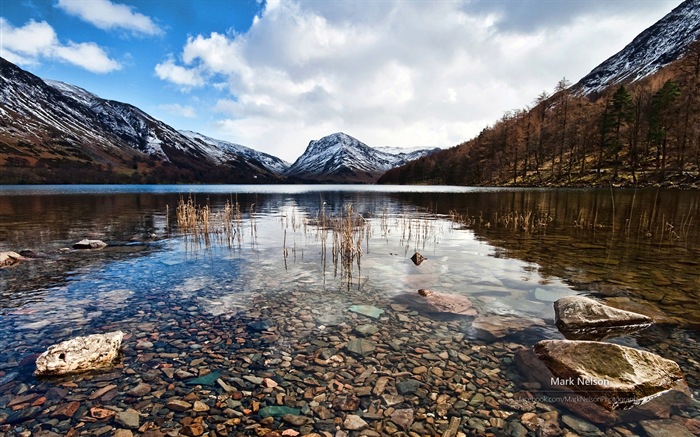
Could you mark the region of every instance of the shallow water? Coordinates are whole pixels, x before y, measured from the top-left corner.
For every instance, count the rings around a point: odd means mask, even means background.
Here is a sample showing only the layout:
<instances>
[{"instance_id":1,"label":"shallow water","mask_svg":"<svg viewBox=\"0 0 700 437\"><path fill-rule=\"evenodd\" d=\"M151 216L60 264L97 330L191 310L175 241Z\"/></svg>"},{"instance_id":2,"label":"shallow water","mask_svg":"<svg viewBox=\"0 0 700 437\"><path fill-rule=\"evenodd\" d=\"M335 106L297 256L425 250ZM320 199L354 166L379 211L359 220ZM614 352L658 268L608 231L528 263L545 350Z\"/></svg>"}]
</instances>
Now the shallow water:
<instances>
[{"instance_id":1,"label":"shallow water","mask_svg":"<svg viewBox=\"0 0 700 437\"><path fill-rule=\"evenodd\" d=\"M50 387L51 382L35 380L26 359L55 343L74 336L119 329L127 333L123 368L142 376L172 351L198 357L202 349L216 348L197 367L220 367L221 339L246 338L245 323L262 319L275 321L266 353L291 357L305 341L341 344L345 333L363 320L347 309L355 304L370 304L385 310L386 335L403 337L402 330L419 329L405 345L429 349L433 340L449 350L464 347L512 356L512 349L549 338L563 338L554 325L552 303L562 296L577 294L598 296L626 309L644 307L666 323L648 330L612 341L655 352L679 363L692 390L700 389L700 335L700 249L698 228L700 193L677 191L536 190L476 189L457 187L287 186L45 186L0 188L0 251L30 249L43 255L0 271L0 371L19 374L0 388L7 395ZM474 316L451 316L429 313L416 292L419 288L469 297L478 315L505 315L541 319L544 324L493 342L471 327ZM239 204L241 217L234 225L235 234L211 233L208 239L183 234L176 221L177 201L190 197L200 206L209 205L214 223L227 202ZM347 215L349 204L360 223L351 238L362 254L348 263L333 263L333 232L320 223ZM84 237L103 239L111 245L100 251L59 251ZM517 391L520 380L507 363L502 374L504 391ZM409 259L417 250L428 259L418 266ZM25 423L28 428L44 421L40 412ZM77 379L79 387L95 388L90 378ZM152 348L136 348L139 339L151 339ZM376 338L392 347L380 331Z\"/></svg>"}]
</instances>

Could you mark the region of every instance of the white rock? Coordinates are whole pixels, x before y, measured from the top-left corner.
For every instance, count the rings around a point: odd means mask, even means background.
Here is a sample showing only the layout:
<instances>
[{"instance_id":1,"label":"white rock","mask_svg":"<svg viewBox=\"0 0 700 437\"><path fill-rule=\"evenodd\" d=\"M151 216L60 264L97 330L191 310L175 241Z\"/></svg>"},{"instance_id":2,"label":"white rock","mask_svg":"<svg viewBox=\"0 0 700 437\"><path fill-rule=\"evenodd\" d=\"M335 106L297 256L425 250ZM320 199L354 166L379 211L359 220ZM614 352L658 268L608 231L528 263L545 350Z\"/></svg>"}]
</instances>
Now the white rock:
<instances>
[{"instance_id":1,"label":"white rock","mask_svg":"<svg viewBox=\"0 0 700 437\"><path fill-rule=\"evenodd\" d=\"M21 255L17 253L12 251L7 251L9 252L0 252L0 266L10 265L15 263L23 259L24 259Z\"/></svg>"},{"instance_id":2,"label":"white rock","mask_svg":"<svg viewBox=\"0 0 700 437\"><path fill-rule=\"evenodd\" d=\"M100 240L96 240L84 239L72 245L74 249L101 249L107 246L107 244Z\"/></svg>"},{"instance_id":3,"label":"white rock","mask_svg":"<svg viewBox=\"0 0 700 437\"><path fill-rule=\"evenodd\" d=\"M59 375L77 373L111 366L118 356L124 334L121 330L104 334L95 334L82 337L77 337L51 346L37 358L35 375Z\"/></svg>"}]
</instances>

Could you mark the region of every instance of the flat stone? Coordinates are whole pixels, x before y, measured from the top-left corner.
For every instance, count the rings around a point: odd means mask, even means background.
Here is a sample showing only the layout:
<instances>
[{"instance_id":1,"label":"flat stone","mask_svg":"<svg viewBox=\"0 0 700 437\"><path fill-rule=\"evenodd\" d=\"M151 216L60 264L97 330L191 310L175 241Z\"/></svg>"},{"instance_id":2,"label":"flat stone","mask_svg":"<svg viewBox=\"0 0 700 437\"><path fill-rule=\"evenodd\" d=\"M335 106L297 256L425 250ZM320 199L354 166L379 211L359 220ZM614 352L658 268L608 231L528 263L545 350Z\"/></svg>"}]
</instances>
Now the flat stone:
<instances>
[{"instance_id":1,"label":"flat stone","mask_svg":"<svg viewBox=\"0 0 700 437\"><path fill-rule=\"evenodd\" d=\"M191 423L181 428L180 433L186 436L191 437L196 437L200 436L204 434L204 426L200 423Z\"/></svg>"},{"instance_id":2,"label":"flat stone","mask_svg":"<svg viewBox=\"0 0 700 437\"><path fill-rule=\"evenodd\" d=\"M512 316L491 315L487 316L479 316L472 322L472 326L475 330L478 337L488 341L492 341L534 327L542 327L546 325L545 321L537 318Z\"/></svg>"},{"instance_id":3,"label":"flat stone","mask_svg":"<svg viewBox=\"0 0 700 437\"><path fill-rule=\"evenodd\" d=\"M333 404L333 409L337 411L350 411L348 412L356 411L360 405L360 401L358 397L350 395L339 395L334 399Z\"/></svg>"},{"instance_id":4,"label":"flat stone","mask_svg":"<svg viewBox=\"0 0 700 437\"><path fill-rule=\"evenodd\" d=\"M107 244L100 240L84 239L75 243L71 246L75 249L101 249L107 246Z\"/></svg>"},{"instance_id":5,"label":"flat stone","mask_svg":"<svg viewBox=\"0 0 700 437\"><path fill-rule=\"evenodd\" d=\"M580 394L599 399L599 404L611 410L623 409L644 404L657 395L672 388L677 381L683 381L683 376L678 364L652 353L614 344L588 341L552 340L542 340L534 346L534 351L550 370L554 376L560 379L561 385Z\"/></svg>"},{"instance_id":6,"label":"flat stone","mask_svg":"<svg viewBox=\"0 0 700 437\"><path fill-rule=\"evenodd\" d=\"M267 417L282 417L289 414L292 415L298 415L302 412L300 409L283 406L272 405L274 406L268 406L261 409L260 408L259 415L264 418Z\"/></svg>"},{"instance_id":7,"label":"flat stone","mask_svg":"<svg viewBox=\"0 0 700 437\"><path fill-rule=\"evenodd\" d=\"M459 431L459 426L462 420L458 417L452 417L450 420L447 430L442 434L442 437L456 437Z\"/></svg>"},{"instance_id":8,"label":"flat stone","mask_svg":"<svg viewBox=\"0 0 700 437\"><path fill-rule=\"evenodd\" d=\"M663 420L651 420L639 422L646 433L649 437L693 437L694 435L685 427L677 421L670 419Z\"/></svg>"},{"instance_id":9,"label":"flat stone","mask_svg":"<svg viewBox=\"0 0 700 437\"><path fill-rule=\"evenodd\" d=\"M214 385L221 376L221 372L217 371L214 371L208 374L186 381L186 385Z\"/></svg>"},{"instance_id":10,"label":"flat stone","mask_svg":"<svg viewBox=\"0 0 700 437\"><path fill-rule=\"evenodd\" d=\"M144 396L149 393L150 393L151 389L151 387L149 384L141 382L136 386L128 391L127 392L128 395L136 397L140 397Z\"/></svg>"},{"instance_id":11,"label":"flat stone","mask_svg":"<svg viewBox=\"0 0 700 437\"><path fill-rule=\"evenodd\" d=\"M360 339L356 339L348 342L345 347L348 351L359 355L363 355L368 354L375 351L376 347L375 343L368 340Z\"/></svg>"},{"instance_id":12,"label":"flat stone","mask_svg":"<svg viewBox=\"0 0 700 437\"><path fill-rule=\"evenodd\" d=\"M384 312L384 310L371 305L353 305L349 307L350 311L360 314L364 315L371 318L378 319Z\"/></svg>"},{"instance_id":13,"label":"flat stone","mask_svg":"<svg viewBox=\"0 0 700 437\"><path fill-rule=\"evenodd\" d=\"M16 372L10 372L0 378L0 386L4 385L12 381L18 377L20 373Z\"/></svg>"},{"instance_id":14,"label":"flat stone","mask_svg":"<svg viewBox=\"0 0 700 437\"><path fill-rule=\"evenodd\" d=\"M557 300L554 304L556 325L565 336L570 339L599 340L632 332L649 326L654 322L650 317L640 314L611 307L589 298L581 296L569 296Z\"/></svg>"},{"instance_id":15,"label":"flat stone","mask_svg":"<svg viewBox=\"0 0 700 437\"><path fill-rule=\"evenodd\" d=\"M113 435L113 437L133 437L133 434L131 430L125 429L119 429L118 431L117 429Z\"/></svg>"},{"instance_id":16,"label":"flat stone","mask_svg":"<svg viewBox=\"0 0 700 437\"><path fill-rule=\"evenodd\" d=\"M354 332L360 335L365 337L370 336L374 334L380 330L375 326L371 324L361 324L363 325L359 325L354 328Z\"/></svg>"},{"instance_id":17,"label":"flat stone","mask_svg":"<svg viewBox=\"0 0 700 437\"><path fill-rule=\"evenodd\" d=\"M30 419L32 419L38 416L42 410L42 407L34 407L26 408L12 412L5 420L5 424L12 424L21 423Z\"/></svg>"},{"instance_id":18,"label":"flat stone","mask_svg":"<svg viewBox=\"0 0 700 437\"><path fill-rule=\"evenodd\" d=\"M471 406L479 406L483 404L485 400L485 396L481 393L476 393L471 399L469 402L470 407Z\"/></svg>"},{"instance_id":19,"label":"flat stone","mask_svg":"<svg viewBox=\"0 0 700 437\"><path fill-rule=\"evenodd\" d=\"M252 375L246 375L242 378L250 382L255 385L260 385L263 383L264 379L264 378L259 377Z\"/></svg>"},{"instance_id":20,"label":"flat stone","mask_svg":"<svg viewBox=\"0 0 700 437\"><path fill-rule=\"evenodd\" d=\"M105 395L111 391L116 389L118 385L111 384L94 391L89 397L89 399L94 400L100 398Z\"/></svg>"},{"instance_id":21,"label":"flat stone","mask_svg":"<svg viewBox=\"0 0 700 437\"><path fill-rule=\"evenodd\" d=\"M417 366L412 369L412 373L415 375L420 375L424 374L428 372L428 368L425 366Z\"/></svg>"},{"instance_id":22,"label":"flat stone","mask_svg":"<svg viewBox=\"0 0 700 437\"><path fill-rule=\"evenodd\" d=\"M352 414L348 414L345 419L343 423L343 427L348 430L357 431L367 428L368 426L367 422L363 420L360 416Z\"/></svg>"},{"instance_id":23,"label":"flat stone","mask_svg":"<svg viewBox=\"0 0 700 437\"><path fill-rule=\"evenodd\" d=\"M413 394L419 389L420 385L419 381L412 379L408 379L410 380L405 380L397 383L396 386L398 393L401 395Z\"/></svg>"},{"instance_id":24,"label":"flat stone","mask_svg":"<svg viewBox=\"0 0 700 437\"><path fill-rule=\"evenodd\" d=\"M206 404L205 403L198 400L193 402L193 411L198 412L205 412L210 410L210 407Z\"/></svg>"},{"instance_id":25,"label":"flat stone","mask_svg":"<svg viewBox=\"0 0 700 437\"><path fill-rule=\"evenodd\" d=\"M140 417L138 412L132 409L127 409L126 411L118 412L115 417L115 422L120 425L127 428L132 429L138 429L139 427Z\"/></svg>"},{"instance_id":26,"label":"flat stone","mask_svg":"<svg viewBox=\"0 0 700 437\"><path fill-rule=\"evenodd\" d=\"M282 417L282 420L286 423L298 427L303 426L313 421L310 417L298 415L287 414Z\"/></svg>"},{"instance_id":27,"label":"flat stone","mask_svg":"<svg viewBox=\"0 0 700 437\"><path fill-rule=\"evenodd\" d=\"M110 418L116 415L115 411L97 407L92 407L89 411L90 417L98 420L102 420Z\"/></svg>"},{"instance_id":28,"label":"flat stone","mask_svg":"<svg viewBox=\"0 0 700 437\"><path fill-rule=\"evenodd\" d=\"M49 347L46 351L39 356L36 361L36 375L60 375L69 374L110 367L118 357L124 333L120 331L116 331L105 334L95 334L71 339Z\"/></svg>"},{"instance_id":29,"label":"flat stone","mask_svg":"<svg viewBox=\"0 0 700 437\"><path fill-rule=\"evenodd\" d=\"M167 407L172 410L178 412L182 412L188 410L192 408L192 404L182 400L171 400L166 403Z\"/></svg>"},{"instance_id":30,"label":"flat stone","mask_svg":"<svg viewBox=\"0 0 700 437\"><path fill-rule=\"evenodd\" d=\"M382 398L387 406L393 406L404 402L405 398L403 396L390 394L384 394L383 393Z\"/></svg>"},{"instance_id":31,"label":"flat stone","mask_svg":"<svg viewBox=\"0 0 700 437\"><path fill-rule=\"evenodd\" d=\"M51 417L56 417L60 419L68 419L72 418L80 407L80 402L76 401L73 401L68 403L60 405L51 415Z\"/></svg>"},{"instance_id":32,"label":"flat stone","mask_svg":"<svg viewBox=\"0 0 700 437\"><path fill-rule=\"evenodd\" d=\"M574 416L570 415L564 415L562 418L562 422L578 434L582 436L602 436L603 434L598 427L584 420Z\"/></svg>"},{"instance_id":33,"label":"flat stone","mask_svg":"<svg viewBox=\"0 0 700 437\"><path fill-rule=\"evenodd\" d=\"M465 315L472 316L477 314L470 299L468 297L460 295L437 292L425 289L419 289L418 294L424 298L429 312L444 313L448 313L458 315Z\"/></svg>"},{"instance_id":34,"label":"flat stone","mask_svg":"<svg viewBox=\"0 0 700 437\"><path fill-rule=\"evenodd\" d=\"M400 427L406 431L408 431L413 423L414 419L414 409L397 409L391 414L390 418L392 422Z\"/></svg>"},{"instance_id":35,"label":"flat stone","mask_svg":"<svg viewBox=\"0 0 700 437\"><path fill-rule=\"evenodd\" d=\"M142 350L151 349L155 346L154 345L153 343L147 340L142 340L138 341L135 347L138 350Z\"/></svg>"},{"instance_id":36,"label":"flat stone","mask_svg":"<svg viewBox=\"0 0 700 437\"><path fill-rule=\"evenodd\" d=\"M273 325L270 321L266 320L259 320L248 323L247 326L248 328L253 331L258 332L264 331L269 329L274 326Z\"/></svg>"}]
</instances>

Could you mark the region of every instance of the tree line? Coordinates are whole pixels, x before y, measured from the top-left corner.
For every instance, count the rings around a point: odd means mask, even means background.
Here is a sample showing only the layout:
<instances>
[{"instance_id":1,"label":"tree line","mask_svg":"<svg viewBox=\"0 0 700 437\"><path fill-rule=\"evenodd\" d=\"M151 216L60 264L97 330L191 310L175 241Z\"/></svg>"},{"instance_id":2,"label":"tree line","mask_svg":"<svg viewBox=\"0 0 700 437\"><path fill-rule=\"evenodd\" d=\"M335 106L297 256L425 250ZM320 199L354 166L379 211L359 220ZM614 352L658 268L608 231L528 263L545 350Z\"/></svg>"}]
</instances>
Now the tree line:
<instances>
[{"instance_id":1,"label":"tree line","mask_svg":"<svg viewBox=\"0 0 700 437\"><path fill-rule=\"evenodd\" d=\"M585 95L580 87L571 85L566 79L559 80L552 93L542 92L531 106L520 110L507 111L496 123L482 130L477 137L462 144L389 171L380 179L380 183L421 183L467 185L555 185L588 186L613 184L630 185L673 182L698 184L700 165L700 42L695 42L680 60L643 79L625 84L616 84L601 92Z\"/></svg>"}]
</instances>

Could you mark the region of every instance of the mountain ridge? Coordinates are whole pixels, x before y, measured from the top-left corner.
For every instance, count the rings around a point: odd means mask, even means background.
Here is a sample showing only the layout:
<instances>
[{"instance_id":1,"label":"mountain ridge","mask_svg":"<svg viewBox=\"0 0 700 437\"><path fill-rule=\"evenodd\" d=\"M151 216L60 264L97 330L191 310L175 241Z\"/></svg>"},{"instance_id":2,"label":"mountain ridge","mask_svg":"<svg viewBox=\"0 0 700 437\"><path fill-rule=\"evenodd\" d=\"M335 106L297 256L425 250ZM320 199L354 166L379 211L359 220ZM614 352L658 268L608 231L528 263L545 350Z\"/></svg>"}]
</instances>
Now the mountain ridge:
<instances>
[{"instance_id":1,"label":"mountain ridge","mask_svg":"<svg viewBox=\"0 0 700 437\"><path fill-rule=\"evenodd\" d=\"M4 116L0 124L0 156L4 162L1 181L5 183L37 183L114 182L118 183L165 182L275 182L281 180L277 173L264 165L265 159L250 159L230 149L213 152L212 146L201 141L194 141L168 125L130 104L102 98L79 87L56 81L45 81L0 57L0 111Z\"/></svg>"},{"instance_id":2,"label":"mountain ridge","mask_svg":"<svg viewBox=\"0 0 700 437\"><path fill-rule=\"evenodd\" d=\"M115 183L208 182L243 183L318 182L368 183L375 181L387 170L438 149L405 150L400 148L375 149L345 134L337 133L309 143L306 151L292 164L272 155L238 144L213 138L193 131L177 130L132 104L102 98L78 86L59 81L41 79L0 57L0 80L4 85L0 91L0 114L5 116L0 122L0 183L43 183L106 182Z\"/></svg>"},{"instance_id":3,"label":"mountain ridge","mask_svg":"<svg viewBox=\"0 0 700 437\"><path fill-rule=\"evenodd\" d=\"M435 152L440 149L422 149L398 153L390 153L369 146L353 137L342 132L336 132L320 139L310 141L304 153L285 171L285 175L305 180L317 182L362 182L371 183L376 182L383 173L390 169Z\"/></svg>"}]
</instances>

